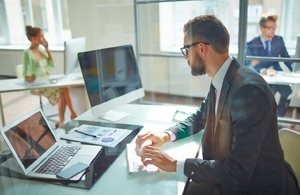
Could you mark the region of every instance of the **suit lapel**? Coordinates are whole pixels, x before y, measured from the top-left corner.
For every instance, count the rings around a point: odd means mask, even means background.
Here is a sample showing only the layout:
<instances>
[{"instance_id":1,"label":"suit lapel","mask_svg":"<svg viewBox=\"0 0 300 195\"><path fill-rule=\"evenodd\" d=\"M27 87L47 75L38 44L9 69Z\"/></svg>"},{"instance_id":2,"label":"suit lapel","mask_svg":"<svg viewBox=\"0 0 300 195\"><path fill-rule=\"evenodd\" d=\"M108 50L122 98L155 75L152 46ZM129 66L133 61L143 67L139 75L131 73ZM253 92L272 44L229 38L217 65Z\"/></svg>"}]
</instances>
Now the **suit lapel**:
<instances>
[{"instance_id":1,"label":"suit lapel","mask_svg":"<svg viewBox=\"0 0 300 195\"><path fill-rule=\"evenodd\" d=\"M223 111L224 107L227 97L230 87L230 82L233 78L239 66L237 61L235 60L237 59L233 59L233 60L230 65L224 78L224 79L219 99L217 112L215 125L214 130L215 132L217 129L217 128L221 115Z\"/></svg>"},{"instance_id":2,"label":"suit lapel","mask_svg":"<svg viewBox=\"0 0 300 195\"><path fill-rule=\"evenodd\" d=\"M219 143L217 143L219 133L222 129L223 128L218 126L219 122L221 116L224 109L224 106L229 92L231 85L230 83L239 67L238 63L234 58L233 60L224 78L224 79L220 95L218 104L217 115L215 119L215 124L213 128L211 125L211 120L213 116L211 116L211 111L209 108L208 111L207 120L205 129L204 134L202 138L202 143L203 159L209 160L211 159L215 159L215 155L216 149Z\"/></svg>"},{"instance_id":3,"label":"suit lapel","mask_svg":"<svg viewBox=\"0 0 300 195\"><path fill-rule=\"evenodd\" d=\"M255 54L258 56L264 56L265 50L265 49L261 40L260 37L258 37L253 41L255 42L253 42L256 48L257 53Z\"/></svg>"}]
</instances>

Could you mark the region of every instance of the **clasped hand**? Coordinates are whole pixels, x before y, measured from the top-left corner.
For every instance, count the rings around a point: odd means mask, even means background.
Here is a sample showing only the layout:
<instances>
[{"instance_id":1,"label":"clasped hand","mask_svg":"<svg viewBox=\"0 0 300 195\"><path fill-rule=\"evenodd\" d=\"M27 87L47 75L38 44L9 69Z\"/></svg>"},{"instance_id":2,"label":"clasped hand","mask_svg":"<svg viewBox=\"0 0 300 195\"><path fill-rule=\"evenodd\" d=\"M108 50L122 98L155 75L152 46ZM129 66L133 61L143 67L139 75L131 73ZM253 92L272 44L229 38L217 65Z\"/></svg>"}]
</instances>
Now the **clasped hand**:
<instances>
[{"instance_id":1,"label":"clasped hand","mask_svg":"<svg viewBox=\"0 0 300 195\"><path fill-rule=\"evenodd\" d=\"M159 168L164 171L171 172L176 172L176 168L177 160L171 157L166 153L162 151L159 147L160 147L164 144L170 141L170 137L168 133L156 133L147 132L137 136L136 143L136 147L141 150L140 154L142 162L146 166L149 164L155 165ZM143 144L147 141L150 141L151 145L145 145L143 148Z\"/></svg>"},{"instance_id":2,"label":"clasped hand","mask_svg":"<svg viewBox=\"0 0 300 195\"><path fill-rule=\"evenodd\" d=\"M46 38L42 44L45 48L47 51L48 49L48 40L47 42Z\"/></svg>"}]
</instances>

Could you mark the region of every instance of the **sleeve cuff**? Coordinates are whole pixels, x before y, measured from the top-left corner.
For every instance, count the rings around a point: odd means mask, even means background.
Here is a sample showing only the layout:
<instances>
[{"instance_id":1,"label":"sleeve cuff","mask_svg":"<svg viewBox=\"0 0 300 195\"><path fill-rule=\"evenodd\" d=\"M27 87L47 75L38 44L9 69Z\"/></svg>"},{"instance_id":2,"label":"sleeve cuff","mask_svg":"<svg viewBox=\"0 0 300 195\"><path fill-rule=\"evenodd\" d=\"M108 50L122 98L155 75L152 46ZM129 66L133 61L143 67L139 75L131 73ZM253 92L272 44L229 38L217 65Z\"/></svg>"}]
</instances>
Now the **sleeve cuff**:
<instances>
[{"instance_id":1,"label":"sleeve cuff","mask_svg":"<svg viewBox=\"0 0 300 195\"><path fill-rule=\"evenodd\" d=\"M169 130L164 131L170 135L170 141L172 142L176 140L176 135L171 131Z\"/></svg>"},{"instance_id":2,"label":"sleeve cuff","mask_svg":"<svg viewBox=\"0 0 300 195\"><path fill-rule=\"evenodd\" d=\"M266 70L266 68L262 68L261 70L260 68L260 74L263 74L264 70Z\"/></svg>"},{"instance_id":3,"label":"sleeve cuff","mask_svg":"<svg viewBox=\"0 0 300 195\"><path fill-rule=\"evenodd\" d=\"M178 161L177 159L176 172L183 175L184 175L184 167L185 159L183 160L184 159L179 159Z\"/></svg>"}]
</instances>

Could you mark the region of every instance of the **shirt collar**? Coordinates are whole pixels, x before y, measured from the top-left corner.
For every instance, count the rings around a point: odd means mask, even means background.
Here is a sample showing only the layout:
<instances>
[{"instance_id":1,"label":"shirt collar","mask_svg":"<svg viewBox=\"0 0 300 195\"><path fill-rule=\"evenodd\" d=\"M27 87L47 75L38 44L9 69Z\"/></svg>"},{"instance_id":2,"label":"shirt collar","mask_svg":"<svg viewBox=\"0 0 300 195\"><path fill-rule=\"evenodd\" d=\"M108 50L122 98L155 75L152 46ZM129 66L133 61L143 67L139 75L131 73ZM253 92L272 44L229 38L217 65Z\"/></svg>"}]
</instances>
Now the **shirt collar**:
<instances>
[{"instance_id":1,"label":"shirt collar","mask_svg":"<svg viewBox=\"0 0 300 195\"><path fill-rule=\"evenodd\" d=\"M212 79L212 83L216 90L219 91L221 90L224 78L230 65L232 61L233 60L231 56L229 56L229 57L220 68L213 78Z\"/></svg>"},{"instance_id":2,"label":"shirt collar","mask_svg":"<svg viewBox=\"0 0 300 195\"><path fill-rule=\"evenodd\" d=\"M265 39L261 36L260 35L260 39L263 44L265 44L266 41L271 41L273 39L271 38L267 40Z\"/></svg>"}]
</instances>

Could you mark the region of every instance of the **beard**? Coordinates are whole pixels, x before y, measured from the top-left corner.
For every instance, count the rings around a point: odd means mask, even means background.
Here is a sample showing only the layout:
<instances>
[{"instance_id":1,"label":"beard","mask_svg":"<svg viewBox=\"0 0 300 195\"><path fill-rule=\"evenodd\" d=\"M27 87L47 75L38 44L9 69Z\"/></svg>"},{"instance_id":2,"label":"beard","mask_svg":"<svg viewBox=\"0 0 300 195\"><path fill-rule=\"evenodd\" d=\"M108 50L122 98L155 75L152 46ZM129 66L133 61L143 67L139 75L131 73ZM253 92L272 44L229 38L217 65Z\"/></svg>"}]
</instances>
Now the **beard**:
<instances>
[{"instance_id":1,"label":"beard","mask_svg":"<svg viewBox=\"0 0 300 195\"><path fill-rule=\"evenodd\" d=\"M198 55L195 57L195 61L196 63L191 64L189 60L188 63L190 65L191 69L191 74L194 76L205 75L206 73L206 66L204 60L200 57L202 56Z\"/></svg>"}]
</instances>

